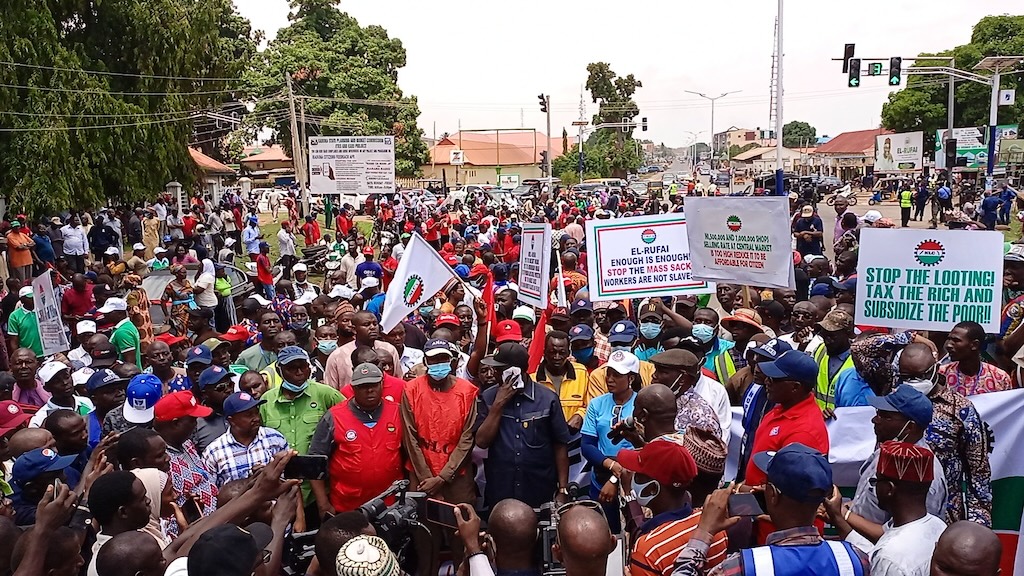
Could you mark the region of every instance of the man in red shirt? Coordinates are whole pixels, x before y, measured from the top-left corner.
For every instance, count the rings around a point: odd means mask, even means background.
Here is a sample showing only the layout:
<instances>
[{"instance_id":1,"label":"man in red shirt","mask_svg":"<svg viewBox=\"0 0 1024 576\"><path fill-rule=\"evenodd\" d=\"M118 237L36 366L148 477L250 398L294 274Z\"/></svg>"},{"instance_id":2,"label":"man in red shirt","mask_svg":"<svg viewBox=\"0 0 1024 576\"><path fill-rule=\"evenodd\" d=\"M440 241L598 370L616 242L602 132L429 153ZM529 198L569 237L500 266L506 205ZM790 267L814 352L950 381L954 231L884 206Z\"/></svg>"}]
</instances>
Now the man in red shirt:
<instances>
[{"instance_id":1,"label":"man in red shirt","mask_svg":"<svg viewBox=\"0 0 1024 576\"><path fill-rule=\"evenodd\" d=\"M382 246L379 258L379 263L383 270L383 290L386 292L390 283L393 279L398 265L398 261L392 254L392 247L388 246Z\"/></svg>"},{"instance_id":2,"label":"man in red shirt","mask_svg":"<svg viewBox=\"0 0 1024 576\"><path fill-rule=\"evenodd\" d=\"M195 216L191 210L182 217L183 225L182 231L185 239L189 239L193 237L196 225L200 222ZM193 211L197 209L194 206Z\"/></svg>"},{"instance_id":3,"label":"man in red shirt","mask_svg":"<svg viewBox=\"0 0 1024 576\"><path fill-rule=\"evenodd\" d=\"M301 228L301 232L304 237L304 243L306 247L314 246L321 238L321 233L318 222L310 215L305 216L305 222Z\"/></svg>"},{"instance_id":4,"label":"man in red shirt","mask_svg":"<svg viewBox=\"0 0 1024 576\"><path fill-rule=\"evenodd\" d=\"M426 230L423 236L435 250L440 250L441 244L440 240L443 217L439 216L436 218L432 217L427 220L426 225Z\"/></svg>"},{"instance_id":5,"label":"man in red shirt","mask_svg":"<svg viewBox=\"0 0 1024 576\"><path fill-rule=\"evenodd\" d=\"M353 221L347 208L342 207L335 219L335 225L339 240L340 240L348 236L353 226Z\"/></svg>"},{"instance_id":6,"label":"man in red shirt","mask_svg":"<svg viewBox=\"0 0 1024 576\"><path fill-rule=\"evenodd\" d=\"M260 254L256 257L257 279L262 284L265 296L269 300L273 300L275 295L274 282L271 263L269 257L270 247L268 243L264 242L259 243Z\"/></svg>"},{"instance_id":7,"label":"man in red shirt","mask_svg":"<svg viewBox=\"0 0 1024 576\"><path fill-rule=\"evenodd\" d=\"M86 277L82 274L76 274L72 277L71 284L71 289L65 291L61 303L61 311L63 319L69 326L74 326L77 322L85 317L95 306L93 291L88 284Z\"/></svg>"}]
</instances>

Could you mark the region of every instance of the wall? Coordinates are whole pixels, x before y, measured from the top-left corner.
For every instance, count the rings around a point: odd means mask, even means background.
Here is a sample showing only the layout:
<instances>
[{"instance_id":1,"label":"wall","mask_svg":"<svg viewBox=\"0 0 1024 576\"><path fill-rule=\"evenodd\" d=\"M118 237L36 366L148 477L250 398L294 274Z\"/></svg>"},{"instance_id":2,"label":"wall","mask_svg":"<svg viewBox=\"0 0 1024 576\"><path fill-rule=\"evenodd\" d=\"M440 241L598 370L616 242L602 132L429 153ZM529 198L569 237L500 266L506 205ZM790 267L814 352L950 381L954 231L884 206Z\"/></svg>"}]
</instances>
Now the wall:
<instances>
[{"instance_id":1,"label":"wall","mask_svg":"<svg viewBox=\"0 0 1024 576\"><path fill-rule=\"evenodd\" d=\"M438 164L432 167L429 163L421 167L422 178L432 178L441 179L443 170L449 186L453 186L457 182L461 184L497 184L498 180L497 167L491 166L478 166L466 165L459 167ZM516 174L520 175L520 181L530 178L541 178L542 174L539 167L535 165L524 165L520 166L501 166L501 175Z\"/></svg>"}]
</instances>

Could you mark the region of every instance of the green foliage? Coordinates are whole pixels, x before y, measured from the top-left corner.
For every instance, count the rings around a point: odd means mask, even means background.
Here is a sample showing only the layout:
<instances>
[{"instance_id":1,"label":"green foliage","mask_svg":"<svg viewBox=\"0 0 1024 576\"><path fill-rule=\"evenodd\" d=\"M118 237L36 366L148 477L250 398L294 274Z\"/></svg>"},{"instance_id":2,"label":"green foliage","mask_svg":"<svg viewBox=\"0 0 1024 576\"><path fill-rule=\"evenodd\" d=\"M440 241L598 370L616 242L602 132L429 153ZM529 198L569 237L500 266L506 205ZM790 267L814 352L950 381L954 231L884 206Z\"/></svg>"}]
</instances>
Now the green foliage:
<instances>
[{"instance_id":1,"label":"green foliage","mask_svg":"<svg viewBox=\"0 0 1024 576\"><path fill-rule=\"evenodd\" d=\"M593 118L593 124L621 122L625 119L632 121L639 113L639 109L633 98L637 88L642 87L642 83L631 74L623 77L617 76L608 63L598 62L587 65L588 77L586 87L595 103L599 103L599 111ZM610 173L601 172L601 177L613 176L624 177L628 172L636 170L642 164L642 158L631 135L624 134L618 129L605 129L596 131L588 138L587 145L592 146L596 155L606 160ZM585 156L588 163L590 154L585 148Z\"/></svg>"},{"instance_id":2,"label":"green foliage","mask_svg":"<svg viewBox=\"0 0 1024 576\"><path fill-rule=\"evenodd\" d=\"M744 152L752 149L758 147L758 144L754 143L749 143L743 146L735 145L731 145L729 149L729 157L731 158L736 156Z\"/></svg>"},{"instance_id":3,"label":"green foliage","mask_svg":"<svg viewBox=\"0 0 1024 576\"><path fill-rule=\"evenodd\" d=\"M914 75L906 78L906 89L890 94L887 102L883 104L881 115L883 126L897 132L924 130L926 150L934 149L935 130L947 128L948 77L935 75L921 76ZM970 71L984 57L991 56L1024 54L1024 16L985 16L974 26L970 43L935 54L921 54L921 56L954 56L957 69ZM957 128L988 125L991 89L981 84L967 81L957 81L955 91L954 124ZM1024 99L1018 98L1016 105L998 107L998 124L1018 124L1024 121ZM1004 74L1001 80L1001 89L1016 88L1018 94L1024 93L1024 76L1017 74ZM948 61L920 59L913 66L948 66Z\"/></svg>"},{"instance_id":4,"label":"green foliage","mask_svg":"<svg viewBox=\"0 0 1024 576\"><path fill-rule=\"evenodd\" d=\"M584 178L595 178L610 177L612 173L611 164L603 151L587 142L584 142ZM578 147L572 149L566 154L554 159L552 163L552 172L565 182L564 174L572 174L574 182L578 180L579 152Z\"/></svg>"},{"instance_id":5,"label":"green foliage","mask_svg":"<svg viewBox=\"0 0 1024 576\"><path fill-rule=\"evenodd\" d=\"M361 27L356 20L336 7L337 0L291 0L290 26L280 30L276 38L260 56L251 77L258 97L269 98L286 94L285 72L292 73L294 94L306 97L307 135L360 135L391 134L396 137L396 171L399 176L415 176L428 159L428 151L416 122L420 110L415 97L404 96L398 85L398 70L406 65L406 52L400 40L391 38L381 26ZM273 140L289 151L292 145L289 121L286 114L273 115L270 122L254 113L254 120L246 124L245 131L253 137L265 126L274 130ZM259 114L287 111L287 99L262 101L254 111ZM390 105L363 105L358 100L386 100Z\"/></svg>"},{"instance_id":6,"label":"green foliage","mask_svg":"<svg viewBox=\"0 0 1024 576\"><path fill-rule=\"evenodd\" d=\"M816 129L807 122L799 121L793 121L786 123L783 127L783 146L793 148L810 146L814 146L817 138Z\"/></svg>"}]
</instances>

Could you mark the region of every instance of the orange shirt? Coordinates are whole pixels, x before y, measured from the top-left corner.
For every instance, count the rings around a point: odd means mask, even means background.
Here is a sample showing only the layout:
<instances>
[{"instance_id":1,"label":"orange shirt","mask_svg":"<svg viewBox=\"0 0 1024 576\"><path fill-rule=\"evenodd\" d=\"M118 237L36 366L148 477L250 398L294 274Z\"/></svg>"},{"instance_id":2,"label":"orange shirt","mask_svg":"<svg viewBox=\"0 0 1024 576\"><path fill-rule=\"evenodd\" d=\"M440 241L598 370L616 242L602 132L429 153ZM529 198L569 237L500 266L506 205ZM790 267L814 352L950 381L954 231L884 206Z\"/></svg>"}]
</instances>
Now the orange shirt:
<instances>
[{"instance_id":1,"label":"orange shirt","mask_svg":"<svg viewBox=\"0 0 1024 576\"><path fill-rule=\"evenodd\" d=\"M8 232L7 236L8 252L8 262L11 267L20 267L32 265L32 253L31 248L18 248L16 247L29 244L33 241L30 236L21 232L16 232L12 230Z\"/></svg>"},{"instance_id":2,"label":"orange shirt","mask_svg":"<svg viewBox=\"0 0 1024 576\"><path fill-rule=\"evenodd\" d=\"M458 450L468 416L475 410L478 388L465 379L457 378L453 387L443 393L429 386L427 376L423 375L405 383L404 402L410 407L414 422L409 431L414 433L418 446L431 473L436 476L441 475L451 455Z\"/></svg>"},{"instance_id":3,"label":"orange shirt","mask_svg":"<svg viewBox=\"0 0 1024 576\"><path fill-rule=\"evenodd\" d=\"M641 535L636 539L630 559L630 576L669 576L673 573L674 562L697 528L701 517L699 509L685 518L666 522ZM728 537L724 531L715 534L707 552L707 561L705 569L709 570L720 563L725 559L728 546Z\"/></svg>"}]
</instances>

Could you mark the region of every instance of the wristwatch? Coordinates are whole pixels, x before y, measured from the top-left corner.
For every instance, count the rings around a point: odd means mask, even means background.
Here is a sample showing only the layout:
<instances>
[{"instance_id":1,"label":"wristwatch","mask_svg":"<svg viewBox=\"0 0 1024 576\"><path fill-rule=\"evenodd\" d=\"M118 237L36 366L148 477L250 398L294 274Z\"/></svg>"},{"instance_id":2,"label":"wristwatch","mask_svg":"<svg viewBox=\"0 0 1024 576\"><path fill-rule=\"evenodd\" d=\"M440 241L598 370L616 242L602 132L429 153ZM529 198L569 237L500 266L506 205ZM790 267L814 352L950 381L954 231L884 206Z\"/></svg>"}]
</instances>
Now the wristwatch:
<instances>
[{"instance_id":1,"label":"wristwatch","mask_svg":"<svg viewBox=\"0 0 1024 576\"><path fill-rule=\"evenodd\" d=\"M618 477L613 475L609 478L609 482L613 484L613 485L617 485L619 481Z\"/></svg>"}]
</instances>

